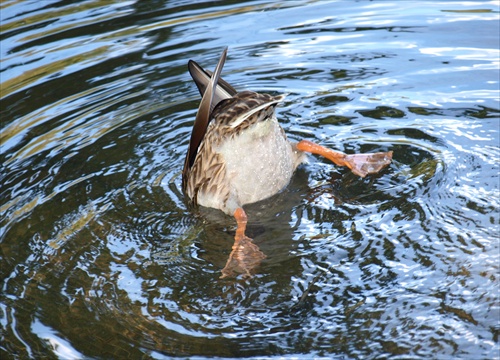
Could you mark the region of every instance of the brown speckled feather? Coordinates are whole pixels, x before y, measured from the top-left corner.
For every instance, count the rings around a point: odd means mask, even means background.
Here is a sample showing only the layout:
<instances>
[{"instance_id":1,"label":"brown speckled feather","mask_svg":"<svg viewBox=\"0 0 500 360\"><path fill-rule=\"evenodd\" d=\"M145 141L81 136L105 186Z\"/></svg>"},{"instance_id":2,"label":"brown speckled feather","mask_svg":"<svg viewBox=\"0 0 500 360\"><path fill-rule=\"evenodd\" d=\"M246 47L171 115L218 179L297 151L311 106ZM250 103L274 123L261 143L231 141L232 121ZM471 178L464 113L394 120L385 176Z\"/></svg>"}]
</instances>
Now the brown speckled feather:
<instances>
[{"instance_id":1,"label":"brown speckled feather","mask_svg":"<svg viewBox=\"0 0 500 360\"><path fill-rule=\"evenodd\" d=\"M208 124L209 123L211 110L218 82L227 54L227 48L225 48L220 58L213 75L207 85L198 110L192 132L183 170L183 188L187 187L186 186L187 173L192 166L200 145L205 135Z\"/></svg>"},{"instance_id":2,"label":"brown speckled feather","mask_svg":"<svg viewBox=\"0 0 500 360\"><path fill-rule=\"evenodd\" d=\"M217 105L212 113L212 117L217 125L214 131L221 136L234 136L239 134L252 125L260 121L264 121L274 116L274 111L275 107L285 96L274 97L267 94L262 94L250 91L244 91L237 94L232 98L223 100Z\"/></svg>"}]
</instances>

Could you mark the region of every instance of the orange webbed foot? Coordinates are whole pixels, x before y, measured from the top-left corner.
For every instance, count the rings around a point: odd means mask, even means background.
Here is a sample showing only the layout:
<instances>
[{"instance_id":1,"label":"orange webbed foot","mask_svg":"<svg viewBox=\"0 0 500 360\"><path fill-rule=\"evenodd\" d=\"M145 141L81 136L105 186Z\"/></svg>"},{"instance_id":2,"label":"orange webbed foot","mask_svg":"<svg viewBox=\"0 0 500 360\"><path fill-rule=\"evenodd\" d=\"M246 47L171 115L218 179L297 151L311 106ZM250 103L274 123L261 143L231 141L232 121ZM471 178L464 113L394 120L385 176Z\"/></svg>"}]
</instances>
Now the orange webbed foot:
<instances>
[{"instance_id":1,"label":"orange webbed foot","mask_svg":"<svg viewBox=\"0 0 500 360\"><path fill-rule=\"evenodd\" d=\"M237 222L237 228L235 236L235 241L232 247L232 250L224 268L222 271L222 278L243 274L247 277L251 277L251 271L260 265L261 261L266 257L264 253L262 253L257 245L253 243L252 239L246 236L245 233L247 221L247 216L242 208L239 208L235 211L234 216Z\"/></svg>"},{"instance_id":2,"label":"orange webbed foot","mask_svg":"<svg viewBox=\"0 0 500 360\"><path fill-rule=\"evenodd\" d=\"M302 140L297 145L298 150L315 154L325 157L337 165L348 167L355 174L361 177L364 177L368 175L377 173L391 163L393 151L361 154L354 154L350 155L332 150L307 140Z\"/></svg>"}]
</instances>

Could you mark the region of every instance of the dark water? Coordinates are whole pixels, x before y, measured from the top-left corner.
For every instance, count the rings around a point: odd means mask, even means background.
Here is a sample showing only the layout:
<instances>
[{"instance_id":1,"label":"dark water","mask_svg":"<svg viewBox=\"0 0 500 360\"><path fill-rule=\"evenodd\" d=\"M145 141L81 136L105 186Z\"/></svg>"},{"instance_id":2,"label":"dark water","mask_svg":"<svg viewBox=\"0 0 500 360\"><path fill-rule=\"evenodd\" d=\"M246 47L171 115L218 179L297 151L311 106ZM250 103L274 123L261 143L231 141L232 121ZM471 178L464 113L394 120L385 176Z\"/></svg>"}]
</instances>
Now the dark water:
<instances>
[{"instance_id":1,"label":"dark water","mask_svg":"<svg viewBox=\"0 0 500 360\"><path fill-rule=\"evenodd\" d=\"M197 1L95 1L4 1L0 3L1 29L1 234L0 356L6 358L167 358L172 356L273 357L495 359L500 358L499 221L499 9L497 1L458 2L374 1ZM377 176L361 179L316 157L298 170L289 188L272 199L246 207L250 220L248 233L267 256L252 278L219 279L233 242L234 220L216 211L193 212L186 207L180 188L180 171L199 97L185 66L190 57L211 70L224 45L230 48L223 74L236 88L289 95L277 113L291 140L310 139L343 152L394 151L394 164Z\"/></svg>"}]
</instances>

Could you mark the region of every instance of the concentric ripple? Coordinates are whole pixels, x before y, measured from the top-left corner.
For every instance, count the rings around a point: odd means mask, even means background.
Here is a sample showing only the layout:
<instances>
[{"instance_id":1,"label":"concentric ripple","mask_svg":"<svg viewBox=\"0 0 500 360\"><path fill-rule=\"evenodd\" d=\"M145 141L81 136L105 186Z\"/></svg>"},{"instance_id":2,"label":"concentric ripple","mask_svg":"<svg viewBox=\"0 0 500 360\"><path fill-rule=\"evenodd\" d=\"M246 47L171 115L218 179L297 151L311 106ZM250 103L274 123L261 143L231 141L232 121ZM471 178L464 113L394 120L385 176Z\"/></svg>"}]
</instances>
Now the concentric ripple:
<instances>
[{"instance_id":1,"label":"concentric ripple","mask_svg":"<svg viewBox=\"0 0 500 360\"><path fill-rule=\"evenodd\" d=\"M413 358L497 358L500 310L498 292L500 212L499 163L498 6L492 2L395 2L227 1L211 2L173 1L68 2L55 0L38 2L7 1L0 4L1 33L0 232L1 253L0 358L169 358L174 357ZM212 70L224 46L230 46L223 77L237 88L288 95L276 112L291 141L305 139L348 153L393 150L393 163L377 175L362 179L315 156L297 170L287 189L269 199L245 207L249 216L248 233L266 256L252 278L220 278L233 244L235 221L218 211L188 207L181 190L181 170L199 98L185 67L189 58Z\"/></svg>"}]
</instances>

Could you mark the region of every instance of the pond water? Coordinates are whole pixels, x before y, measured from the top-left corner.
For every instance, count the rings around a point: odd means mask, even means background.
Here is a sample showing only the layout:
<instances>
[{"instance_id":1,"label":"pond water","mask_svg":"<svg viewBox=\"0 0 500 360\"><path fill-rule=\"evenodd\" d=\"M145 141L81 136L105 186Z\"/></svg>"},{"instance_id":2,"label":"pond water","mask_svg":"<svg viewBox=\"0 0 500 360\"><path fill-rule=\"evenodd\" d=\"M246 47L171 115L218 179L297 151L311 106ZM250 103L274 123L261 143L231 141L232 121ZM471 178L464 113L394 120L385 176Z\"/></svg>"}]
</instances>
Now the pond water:
<instances>
[{"instance_id":1,"label":"pond water","mask_svg":"<svg viewBox=\"0 0 500 360\"><path fill-rule=\"evenodd\" d=\"M500 259L499 128L499 5L497 1L151 1L6 1L1 2L1 238L0 358L113 358L226 357L498 359L500 323L499 270ZM189 58L212 70L224 46L230 47L223 77L238 89L288 95L276 112L290 139L308 139L346 153L394 150L394 162L380 174L362 179L315 156L298 169L289 187L273 198L245 207L249 217L248 234L267 256L251 277L219 278L232 247L235 221L221 212L187 207L181 189L181 170L200 96L185 67Z\"/></svg>"}]
</instances>

